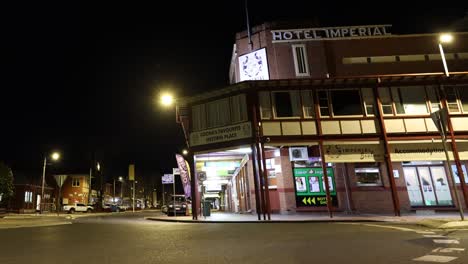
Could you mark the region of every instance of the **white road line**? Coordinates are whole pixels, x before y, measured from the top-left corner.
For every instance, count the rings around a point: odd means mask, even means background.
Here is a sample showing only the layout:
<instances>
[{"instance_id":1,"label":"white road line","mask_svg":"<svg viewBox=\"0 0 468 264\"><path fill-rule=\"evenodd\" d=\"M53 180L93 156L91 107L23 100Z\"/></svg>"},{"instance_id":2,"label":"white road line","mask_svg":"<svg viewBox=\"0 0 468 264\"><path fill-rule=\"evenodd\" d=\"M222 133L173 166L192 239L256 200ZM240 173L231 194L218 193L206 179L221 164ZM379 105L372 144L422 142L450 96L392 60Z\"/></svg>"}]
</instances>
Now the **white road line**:
<instances>
[{"instance_id":1,"label":"white road line","mask_svg":"<svg viewBox=\"0 0 468 264\"><path fill-rule=\"evenodd\" d=\"M434 243L443 244L458 244L461 243L457 240L443 239L434 239L433 241Z\"/></svg>"},{"instance_id":2,"label":"white road line","mask_svg":"<svg viewBox=\"0 0 468 264\"><path fill-rule=\"evenodd\" d=\"M365 226L376 227L385 228L398 230L401 231L410 232L414 232L417 231L409 228L399 227L384 225L368 224L361 224Z\"/></svg>"},{"instance_id":3,"label":"white road line","mask_svg":"<svg viewBox=\"0 0 468 264\"><path fill-rule=\"evenodd\" d=\"M435 234L435 232L429 231L416 231L416 233L421 234Z\"/></svg>"},{"instance_id":4,"label":"white road line","mask_svg":"<svg viewBox=\"0 0 468 264\"><path fill-rule=\"evenodd\" d=\"M447 253L452 253L456 252L455 253L463 252L466 250L463 248L444 248L441 247L437 248L431 251L434 253L434 252Z\"/></svg>"},{"instance_id":5,"label":"white road line","mask_svg":"<svg viewBox=\"0 0 468 264\"><path fill-rule=\"evenodd\" d=\"M457 257L444 256L432 255L426 255L421 257L413 259L413 261L418 261L431 262L446 263L451 261L457 259Z\"/></svg>"},{"instance_id":6,"label":"white road line","mask_svg":"<svg viewBox=\"0 0 468 264\"><path fill-rule=\"evenodd\" d=\"M431 238L446 238L446 236L440 235L424 235L424 237Z\"/></svg>"}]
</instances>

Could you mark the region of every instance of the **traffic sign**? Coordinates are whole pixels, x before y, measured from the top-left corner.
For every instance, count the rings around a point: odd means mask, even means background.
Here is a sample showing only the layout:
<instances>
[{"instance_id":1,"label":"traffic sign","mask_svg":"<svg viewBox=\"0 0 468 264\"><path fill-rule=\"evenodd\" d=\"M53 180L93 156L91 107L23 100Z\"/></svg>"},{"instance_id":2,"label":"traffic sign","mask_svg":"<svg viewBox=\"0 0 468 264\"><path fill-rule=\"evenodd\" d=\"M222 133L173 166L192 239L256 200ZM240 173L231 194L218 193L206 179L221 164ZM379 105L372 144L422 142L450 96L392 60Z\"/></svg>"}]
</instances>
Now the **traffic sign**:
<instances>
[{"instance_id":1,"label":"traffic sign","mask_svg":"<svg viewBox=\"0 0 468 264\"><path fill-rule=\"evenodd\" d=\"M60 188L64 185L63 184L65 181L68 175L54 175L54 177L56 181L59 188Z\"/></svg>"},{"instance_id":2,"label":"traffic sign","mask_svg":"<svg viewBox=\"0 0 468 264\"><path fill-rule=\"evenodd\" d=\"M162 184L172 184L174 181L174 175L172 174L164 174L162 178Z\"/></svg>"}]
</instances>

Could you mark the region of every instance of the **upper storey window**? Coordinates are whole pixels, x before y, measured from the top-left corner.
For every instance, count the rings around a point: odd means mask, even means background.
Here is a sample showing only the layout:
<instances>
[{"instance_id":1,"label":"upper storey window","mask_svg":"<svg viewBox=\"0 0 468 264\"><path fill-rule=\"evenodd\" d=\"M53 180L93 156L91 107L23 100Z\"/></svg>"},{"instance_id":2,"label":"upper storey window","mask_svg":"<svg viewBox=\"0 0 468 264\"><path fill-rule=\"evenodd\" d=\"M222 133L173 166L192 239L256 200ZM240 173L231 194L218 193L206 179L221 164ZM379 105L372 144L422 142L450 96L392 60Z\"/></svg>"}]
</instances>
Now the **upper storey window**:
<instances>
[{"instance_id":1,"label":"upper storey window","mask_svg":"<svg viewBox=\"0 0 468 264\"><path fill-rule=\"evenodd\" d=\"M295 45L292 45L292 47L294 62L296 76L301 76L299 77L306 76L310 76L307 57L306 46L303 44L299 44Z\"/></svg>"}]
</instances>

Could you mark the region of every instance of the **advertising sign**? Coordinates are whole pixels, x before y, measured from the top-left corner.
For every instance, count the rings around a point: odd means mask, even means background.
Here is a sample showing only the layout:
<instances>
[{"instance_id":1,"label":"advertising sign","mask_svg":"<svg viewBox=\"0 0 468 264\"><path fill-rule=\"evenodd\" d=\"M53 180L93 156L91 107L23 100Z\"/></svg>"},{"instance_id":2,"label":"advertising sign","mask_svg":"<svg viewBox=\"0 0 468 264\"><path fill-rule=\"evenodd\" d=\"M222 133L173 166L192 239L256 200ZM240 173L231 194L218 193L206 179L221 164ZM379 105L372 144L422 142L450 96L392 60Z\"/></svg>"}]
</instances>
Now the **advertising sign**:
<instances>
[{"instance_id":1,"label":"advertising sign","mask_svg":"<svg viewBox=\"0 0 468 264\"><path fill-rule=\"evenodd\" d=\"M162 178L162 184L172 184L174 182L174 178L173 174L164 174Z\"/></svg>"},{"instance_id":2,"label":"advertising sign","mask_svg":"<svg viewBox=\"0 0 468 264\"><path fill-rule=\"evenodd\" d=\"M266 50L267 49L263 48L241 56L239 56L239 67L240 81L251 80L269 80L269 75L267 59Z\"/></svg>"},{"instance_id":3,"label":"advertising sign","mask_svg":"<svg viewBox=\"0 0 468 264\"><path fill-rule=\"evenodd\" d=\"M294 176L296 196L296 205L299 207L310 206L308 207L326 206L326 193L325 182L323 178L323 168L294 168ZM334 206L338 206L336 195L336 189L335 185L333 169L331 168L327 168L327 173L329 185L329 190L331 198L332 203Z\"/></svg>"},{"instance_id":4,"label":"advertising sign","mask_svg":"<svg viewBox=\"0 0 468 264\"><path fill-rule=\"evenodd\" d=\"M383 153L384 152L382 146L379 144L351 144L347 145L341 144L325 144L325 160L328 162L368 162L383 161L384 156Z\"/></svg>"},{"instance_id":5,"label":"advertising sign","mask_svg":"<svg viewBox=\"0 0 468 264\"><path fill-rule=\"evenodd\" d=\"M178 154L176 154L176 158L179 170L182 183L186 199L191 197L191 193L190 174L190 168L188 164L182 155Z\"/></svg>"},{"instance_id":6,"label":"advertising sign","mask_svg":"<svg viewBox=\"0 0 468 264\"><path fill-rule=\"evenodd\" d=\"M230 141L235 140L252 137L252 130L250 122L245 122L239 124L217 128L194 132L190 133L190 145L195 146L216 143Z\"/></svg>"}]
</instances>

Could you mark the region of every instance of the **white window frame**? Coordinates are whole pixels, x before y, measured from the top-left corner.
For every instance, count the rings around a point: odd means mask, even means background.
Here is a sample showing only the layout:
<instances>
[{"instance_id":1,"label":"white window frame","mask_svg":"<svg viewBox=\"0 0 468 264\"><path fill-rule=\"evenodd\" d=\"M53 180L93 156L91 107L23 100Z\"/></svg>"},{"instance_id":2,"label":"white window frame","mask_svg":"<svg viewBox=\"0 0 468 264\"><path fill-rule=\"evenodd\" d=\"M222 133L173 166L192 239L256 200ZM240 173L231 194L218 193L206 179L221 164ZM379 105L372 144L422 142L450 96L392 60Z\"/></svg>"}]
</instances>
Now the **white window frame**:
<instances>
[{"instance_id":1,"label":"white window frame","mask_svg":"<svg viewBox=\"0 0 468 264\"><path fill-rule=\"evenodd\" d=\"M309 65L307 55L307 50L305 44L293 44L292 46L291 44L294 62L295 72L296 76L301 77L306 77L310 76ZM304 61L306 73L301 73L299 72L298 61L297 57L296 48L301 48L303 52L304 56Z\"/></svg>"},{"instance_id":2,"label":"white window frame","mask_svg":"<svg viewBox=\"0 0 468 264\"><path fill-rule=\"evenodd\" d=\"M359 88L347 88L343 89L334 89L326 90L329 101L329 105L330 115L331 118L356 118L365 117L366 115L366 111L364 107L363 97L362 96L361 89ZM332 97L331 92L336 90L354 90L358 92L359 94L360 103L361 107L362 113L361 115L335 115L333 107L334 102L333 101Z\"/></svg>"},{"instance_id":3,"label":"white window frame","mask_svg":"<svg viewBox=\"0 0 468 264\"><path fill-rule=\"evenodd\" d=\"M300 99L301 94L299 90L276 90L270 92L270 96L271 102L270 100L272 110L273 118L274 119L301 119L303 114L302 113L302 103L301 106L299 109L299 114L298 116L284 117L278 117L277 115L276 106L275 93L281 93L283 92L291 94L290 93L290 92L295 91L298 93L299 99Z\"/></svg>"},{"instance_id":4,"label":"white window frame","mask_svg":"<svg viewBox=\"0 0 468 264\"><path fill-rule=\"evenodd\" d=\"M81 178L75 177L73 178L72 179L72 187L80 187L81 182L80 179ZM77 185L75 181L79 182L78 183Z\"/></svg>"}]
</instances>

